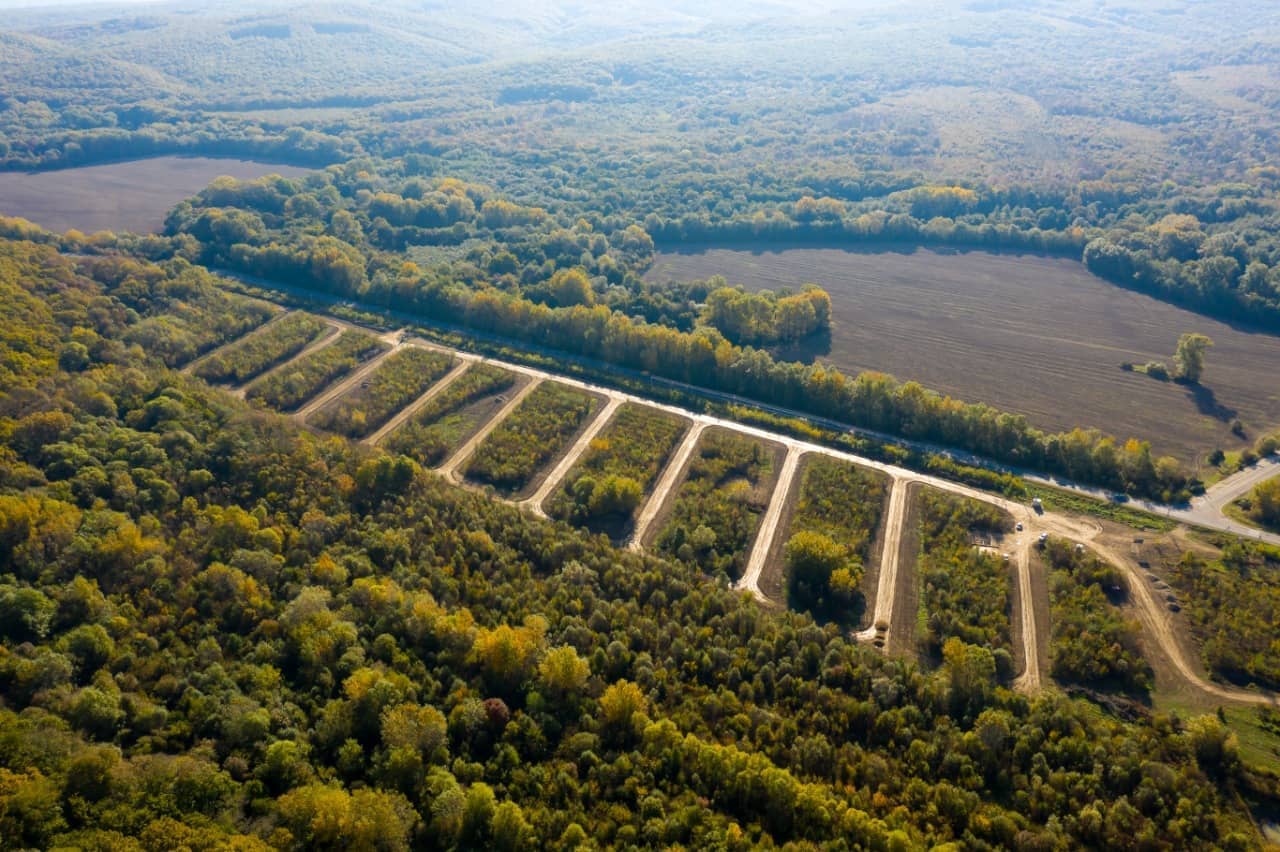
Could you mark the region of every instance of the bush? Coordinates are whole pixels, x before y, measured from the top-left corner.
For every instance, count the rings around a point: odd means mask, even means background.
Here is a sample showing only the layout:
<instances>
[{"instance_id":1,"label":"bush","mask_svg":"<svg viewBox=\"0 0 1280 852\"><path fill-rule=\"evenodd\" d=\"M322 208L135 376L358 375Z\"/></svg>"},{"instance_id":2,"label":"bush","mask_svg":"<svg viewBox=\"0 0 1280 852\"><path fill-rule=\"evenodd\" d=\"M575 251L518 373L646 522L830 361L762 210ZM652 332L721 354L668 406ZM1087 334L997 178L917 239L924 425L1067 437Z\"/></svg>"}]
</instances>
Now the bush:
<instances>
[{"instance_id":1,"label":"bush","mask_svg":"<svg viewBox=\"0 0 1280 852\"><path fill-rule=\"evenodd\" d=\"M1010 521L1002 512L991 505L929 489L921 491L922 567L923 607L927 615L926 647L931 655L939 656L947 639L954 637L968 645L1007 650L1011 647L1012 580L1008 564L998 555L981 549L971 541L971 534L996 535L1007 529Z\"/></svg>"},{"instance_id":2,"label":"bush","mask_svg":"<svg viewBox=\"0 0 1280 852\"><path fill-rule=\"evenodd\" d=\"M341 333L338 339L268 375L247 390L246 399L263 402L282 411L294 410L334 382L355 370L362 363L387 347L373 335L364 331L348 330Z\"/></svg>"},{"instance_id":3,"label":"bush","mask_svg":"<svg viewBox=\"0 0 1280 852\"><path fill-rule=\"evenodd\" d=\"M887 493L887 480L883 475L821 455L805 456L799 482L799 494L789 530L791 537L786 547L788 601L792 606L840 621L856 620L859 614L856 610L864 569L872 539L880 521ZM806 558L800 563L792 562L791 549L794 543L811 557L812 550L834 552L825 542L840 550L839 563Z\"/></svg>"},{"instance_id":4,"label":"bush","mask_svg":"<svg viewBox=\"0 0 1280 852\"><path fill-rule=\"evenodd\" d=\"M317 317L301 313L294 313L251 335L229 349L216 353L198 365L193 372L209 382L241 384L295 355L330 329L329 325Z\"/></svg>"},{"instance_id":5,"label":"bush","mask_svg":"<svg viewBox=\"0 0 1280 852\"><path fill-rule=\"evenodd\" d=\"M1045 556L1050 566L1051 633L1050 662L1052 676L1061 681L1103 688L1113 688L1144 695L1152 688L1153 671L1142 656L1139 644L1140 626L1135 622L1125 618L1119 608L1110 602L1109 597L1123 598L1128 594L1127 584L1119 569L1063 540L1050 539L1045 548Z\"/></svg>"},{"instance_id":6,"label":"bush","mask_svg":"<svg viewBox=\"0 0 1280 852\"><path fill-rule=\"evenodd\" d=\"M619 408L613 420L593 441L548 503L548 513L552 516L573 523L620 534L665 465L687 424L682 418L647 406L627 404Z\"/></svg>"},{"instance_id":7,"label":"bush","mask_svg":"<svg viewBox=\"0 0 1280 852\"><path fill-rule=\"evenodd\" d=\"M466 475L470 480L491 485L508 492L515 492L526 486L536 474L564 445L586 420L597 404L596 399L586 392L556 382L544 382L532 391L509 417L495 428L477 450L467 466Z\"/></svg>"},{"instance_id":8,"label":"bush","mask_svg":"<svg viewBox=\"0 0 1280 852\"><path fill-rule=\"evenodd\" d=\"M419 410L387 440L386 445L392 451L410 456L425 466L434 467L441 463L459 447L491 411L469 410L475 403L505 391L516 383L516 374L490 364L478 364L471 367Z\"/></svg>"},{"instance_id":9,"label":"bush","mask_svg":"<svg viewBox=\"0 0 1280 852\"><path fill-rule=\"evenodd\" d=\"M378 430L398 412L415 400L447 373L453 365L453 356L438 351L409 347L392 354L358 387L318 412L309 420L313 425L357 439L364 438Z\"/></svg>"},{"instance_id":10,"label":"bush","mask_svg":"<svg viewBox=\"0 0 1280 852\"><path fill-rule=\"evenodd\" d=\"M669 520L658 535L656 545L659 550L711 573L722 572L734 577L739 576L768 497L763 491L774 470L773 452L759 441L734 433L710 428L705 433L690 462L685 481L674 496Z\"/></svg>"}]
</instances>

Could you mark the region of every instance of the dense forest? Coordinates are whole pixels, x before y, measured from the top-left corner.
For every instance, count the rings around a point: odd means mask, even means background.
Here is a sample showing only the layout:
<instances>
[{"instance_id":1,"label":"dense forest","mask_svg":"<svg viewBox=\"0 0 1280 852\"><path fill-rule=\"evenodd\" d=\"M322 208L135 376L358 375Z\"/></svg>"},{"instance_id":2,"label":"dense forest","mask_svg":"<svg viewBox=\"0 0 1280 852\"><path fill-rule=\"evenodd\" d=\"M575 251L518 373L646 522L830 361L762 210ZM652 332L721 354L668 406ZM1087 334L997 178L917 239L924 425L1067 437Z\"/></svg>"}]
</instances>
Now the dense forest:
<instances>
[{"instance_id":1,"label":"dense forest","mask_svg":"<svg viewBox=\"0 0 1280 852\"><path fill-rule=\"evenodd\" d=\"M463 465L464 488L431 473L528 386L529 376L412 347L392 353L343 398L306 403L386 350L381 340L313 312L399 329L938 474L1012 497L1163 530L1174 522L1027 483L1026 471L1174 503L1201 492L1199 459L1170 457L1138 435L1045 431L1034 420L872 371L846 375L812 360L832 329L831 281L751 292L732 279L662 280L658 253L719 247L1030 253L1074 260L1105 280L1265 336L1280 332L1280 8L1247 0L779 3L769 0L474 4L459 0L326 3L67 5L13 11L0 0L0 176L169 155L242 158L315 170L300 178L220 179L172 209L157 234L46 232L0 198L0 844L1 849L937 849L1254 849L1265 843L1252 817L1280 812L1276 714L1163 694L1119 569L1056 536L1033 559L1047 583L1050 685L1016 693L1012 570L991 547L1014 521L987 505L920 490L918 658L896 659L854 641L888 489L879 473L806 455L776 539L786 608L735 590L784 458L780 445L708 428L640 551L618 548L687 424L660 411L623 405L535 516L478 491L521 497L600 408L601 399L549 381L533 389ZM1280 688L1280 551L1192 530L1154 575L1211 679L1240 686ZM1280 529L1280 480L1271 480L1228 510L1262 527ZM1252 421L1239 446L1210 458L1225 476L1277 447ZM1205 416L1231 403L1179 376ZM412 400L424 402L376 447L366 443Z\"/></svg>"},{"instance_id":2,"label":"dense forest","mask_svg":"<svg viewBox=\"0 0 1280 852\"><path fill-rule=\"evenodd\" d=\"M1082 845L1249 848L1256 838L1234 795L1273 783L1242 768L1233 737L1216 717L1119 722L1053 692L1032 699L1007 692L959 645L936 674L883 657L800 615L771 613L680 563L630 553L445 484L405 458L310 434L177 372L127 340L129 329L166 309L126 306L123 296L180 286L214 318L239 307L213 297L209 281L176 262L164 268L65 258L32 243L0 243L0 292L9 308L0 322L0 565L0 678L6 701L0 712L0 831L4 846L139 849L233 845L237 848L521 848L534 845L766 846L794 841L898 849L944 843L1032 848Z\"/></svg>"},{"instance_id":3,"label":"dense forest","mask_svg":"<svg viewBox=\"0 0 1280 852\"><path fill-rule=\"evenodd\" d=\"M169 221L170 242L159 253L178 251L200 262L323 293L358 298L371 305L455 325L553 351L719 391L898 436L963 448L1005 463L1068 475L1074 479L1169 500L1185 498L1193 484L1176 458L1154 456L1148 442L1136 439L1121 441L1092 430L1046 435L1021 416L955 400L874 371L848 377L829 367L776 360L767 350L733 344L717 325L748 336L794 337L778 330L788 305L797 305L816 322L784 323L811 332L825 323L830 302L820 289L757 298L718 289L716 280L666 290L644 283L638 274L651 260L655 244L646 230L625 218L561 221L541 208L518 207L484 187L452 179L399 178L374 174L371 163L352 162L299 181L273 177L251 182L220 181L173 211ZM417 255L425 265L404 258L405 241L434 250L436 241L466 249L465 254ZM693 307L705 298L709 306L699 314ZM760 323L737 322L757 313Z\"/></svg>"}]
</instances>

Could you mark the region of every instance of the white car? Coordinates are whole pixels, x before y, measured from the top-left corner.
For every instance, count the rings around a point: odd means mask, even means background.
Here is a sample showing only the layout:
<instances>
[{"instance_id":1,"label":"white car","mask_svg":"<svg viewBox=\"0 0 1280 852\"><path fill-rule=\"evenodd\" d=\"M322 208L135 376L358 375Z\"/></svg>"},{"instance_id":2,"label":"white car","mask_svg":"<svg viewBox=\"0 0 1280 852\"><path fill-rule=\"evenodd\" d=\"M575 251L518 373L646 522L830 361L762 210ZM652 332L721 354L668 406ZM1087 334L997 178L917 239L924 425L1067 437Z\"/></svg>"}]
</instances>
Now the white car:
<instances>
[{"instance_id":1,"label":"white car","mask_svg":"<svg viewBox=\"0 0 1280 852\"><path fill-rule=\"evenodd\" d=\"M1019 532L1023 531L1023 524L1020 522L1018 522L1015 527L1015 530Z\"/></svg>"}]
</instances>

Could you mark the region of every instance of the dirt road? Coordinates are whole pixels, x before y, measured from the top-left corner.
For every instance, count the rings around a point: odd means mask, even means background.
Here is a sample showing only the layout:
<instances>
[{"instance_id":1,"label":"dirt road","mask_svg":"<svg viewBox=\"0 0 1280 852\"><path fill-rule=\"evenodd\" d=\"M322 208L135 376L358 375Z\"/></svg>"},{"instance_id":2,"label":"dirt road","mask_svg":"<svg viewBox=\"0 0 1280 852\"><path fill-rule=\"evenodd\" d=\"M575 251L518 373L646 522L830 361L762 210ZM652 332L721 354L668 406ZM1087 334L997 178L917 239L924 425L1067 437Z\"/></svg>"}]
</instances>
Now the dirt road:
<instances>
[{"instance_id":1,"label":"dirt road","mask_svg":"<svg viewBox=\"0 0 1280 852\"><path fill-rule=\"evenodd\" d=\"M897 577L900 558L901 542L908 501L909 481L899 477L892 479L884 536L884 548L881 557L873 616L868 628L856 634L856 638L862 641L873 641L880 631L877 625L889 625L892 620L894 598L897 590Z\"/></svg>"},{"instance_id":2,"label":"dirt road","mask_svg":"<svg viewBox=\"0 0 1280 852\"><path fill-rule=\"evenodd\" d=\"M218 354L238 345L248 339L263 332L289 315L296 312L290 309L282 309L261 325L204 353L199 355L180 368L179 372L190 375L197 366Z\"/></svg>"},{"instance_id":3,"label":"dirt road","mask_svg":"<svg viewBox=\"0 0 1280 852\"><path fill-rule=\"evenodd\" d=\"M871 628L858 634L858 638L875 639L875 624L891 622L898 579L903 520L906 515L908 483L916 483L997 506L1024 523L1026 547L1031 547L1041 531L1094 547L1101 556L1127 571L1145 630L1172 659L1179 673L1195 688L1221 699L1255 704L1276 702L1276 697L1263 693L1227 688L1211 684L1198 675L1174 637L1164 608L1154 599L1134 567L1121 556L1094 542L1103 529L1091 519L1050 513L1036 514L1027 506L958 483L721 418L709 416L517 364L455 352L455 357L492 364L532 378L503 407L438 470L456 484L460 479L457 473L484 439L544 380L552 380L606 397L612 406L627 402L659 409L691 421L692 425L639 516L629 548L637 549L674 488L705 428L714 426L784 446L788 457L753 547L752 560L773 536L799 456L810 451L883 472L893 479L875 610ZM1280 541L1280 536L1247 530L1210 511L1212 504L1251 486L1252 477L1265 475L1255 470L1223 482L1200 506L1183 509L1135 501L1133 505L1168 517L1258 539ZM1039 679L1038 670L1029 663L1043 656L1035 640L1033 607L1030 603L1029 567L1019 562L1019 584L1024 613L1022 623L1028 663L1024 686L1032 690ZM764 557L755 565L749 564L740 586L759 596L758 580ZM1067 483L1066 487L1084 494L1094 491ZM322 340L302 351L298 358L324 344ZM337 328L348 327L347 323L325 318Z\"/></svg>"},{"instance_id":4,"label":"dirt road","mask_svg":"<svg viewBox=\"0 0 1280 852\"><path fill-rule=\"evenodd\" d=\"M503 420L505 420L542 381L541 377L535 377L507 400L505 404L465 443L459 448L457 452L438 469L439 473L451 482L458 483L462 479L457 472L470 458L476 449Z\"/></svg>"},{"instance_id":5,"label":"dirt road","mask_svg":"<svg viewBox=\"0 0 1280 852\"><path fill-rule=\"evenodd\" d=\"M761 520L743 576L735 583L735 588L748 590L759 600L767 600L758 587L758 581L772 546L780 518L792 487L799 461L805 451L795 446L790 446L780 469L769 504Z\"/></svg>"},{"instance_id":6,"label":"dirt road","mask_svg":"<svg viewBox=\"0 0 1280 852\"><path fill-rule=\"evenodd\" d=\"M635 523L634 532L627 548L633 550L640 550L645 535L666 502L671 492L675 488L688 461L698 443L707 424L695 420L687 431L680 445L667 464Z\"/></svg>"},{"instance_id":7,"label":"dirt road","mask_svg":"<svg viewBox=\"0 0 1280 852\"><path fill-rule=\"evenodd\" d=\"M244 399L249 388L273 374L283 370L296 361L326 348L336 342L343 332L344 324L326 320L330 328L319 338L310 343L294 355L254 376L240 385L234 387L231 391L236 397Z\"/></svg>"},{"instance_id":8,"label":"dirt road","mask_svg":"<svg viewBox=\"0 0 1280 852\"><path fill-rule=\"evenodd\" d=\"M557 465L546 475L537 490L528 498L519 504L533 511L537 514L546 517L542 508L543 504L572 468L592 442L612 419L615 412L625 401L617 397L610 397L606 404L584 430Z\"/></svg>"},{"instance_id":9,"label":"dirt road","mask_svg":"<svg viewBox=\"0 0 1280 852\"><path fill-rule=\"evenodd\" d=\"M298 409L294 416L303 422L322 407L343 396L371 374L391 356L405 347L403 343L395 342L389 348L356 369L347 377L339 380L318 394Z\"/></svg>"},{"instance_id":10,"label":"dirt road","mask_svg":"<svg viewBox=\"0 0 1280 852\"><path fill-rule=\"evenodd\" d=\"M1040 650L1038 640L1039 635L1037 630L1031 571L1031 538L1027 535L1027 541L1021 544L1016 553L1020 619L1020 624L1024 653L1024 671L1014 682L1014 688L1026 692L1034 692L1039 690L1041 686Z\"/></svg>"},{"instance_id":11,"label":"dirt road","mask_svg":"<svg viewBox=\"0 0 1280 852\"><path fill-rule=\"evenodd\" d=\"M415 400L399 412L380 428L364 439L364 443L375 446L401 426L429 402L445 390L471 366L473 361L469 359L460 359L449 372Z\"/></svg>"},{"instance_id":12,"label":"dirt road","mask_svg":"<svg viewBox=\"0 0 1280 852\"><path fill-rule=\"evenodd\" d=\"M1280 696L1223 686L1209 682L1201 677L1187 658L1170 625L1168 611L1152 594L1147 582L1131 559L1098 541L1091 541L1086 545L1107 561L1121 569L1124 573L1146 635L1157 642L1184 680L1197 689L1220 699L1244 703L1275 706L1280 704Z\"/></svg>"}]
</instances>

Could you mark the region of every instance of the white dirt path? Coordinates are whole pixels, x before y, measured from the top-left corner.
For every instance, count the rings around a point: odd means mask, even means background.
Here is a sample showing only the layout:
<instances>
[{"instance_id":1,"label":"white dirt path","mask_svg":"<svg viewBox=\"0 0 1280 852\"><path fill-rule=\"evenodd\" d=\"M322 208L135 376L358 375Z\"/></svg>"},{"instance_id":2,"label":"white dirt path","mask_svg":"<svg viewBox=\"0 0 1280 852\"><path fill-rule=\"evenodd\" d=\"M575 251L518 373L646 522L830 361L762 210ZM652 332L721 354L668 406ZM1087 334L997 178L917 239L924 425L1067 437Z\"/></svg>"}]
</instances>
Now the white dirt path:
<instances>
[{"instance_id":1,"label":"white dirt path","mask_svg":"<svg viewBox=\"0 0 1280 852\"><path fill-rule=\"evenodd\" d=\"M471 457L480 444L507 418L542 381L541 377L535 377L511 396L495 414L438 469L438 473L455 484L461 481L459 470Z\"/></svg>"},{"instance_id":2,"label":"white dirt path","mask_svg":"<svg viewBox=\"0 0 1280 852\"><path fill-rule=\"evenodd\" d=\"M707 425L699 420L690 425L676 451L668 462L636 521L633 534L627 548L636 551L641 549L644 537L680 481L683 472Z\"/></svg>"},{"instance_id":3,"label":"white dirt path","mask_svg":"<svg viewBox=\"0 0 1280 852\"><path fill-rule=\"evenodd\" d=\"M735 588L748 590L760 601L768 600L758 587L759 578L763 570L777 532L778 525L793 485L800 458L807 451L795 446L787 447L787 452L776 480L771 498L765 513L760 522L743 576L735 583Z\"/></svg>"},{"instance_id":4,"label":"white dirt path","mask_svg":"<svg viewBox=\"0 0 1280 852\"><path fill-rule=\"evenodd\" d=\"M593 419L561 460L544 478L537 490L528 498L520 502L520 505L531 510L541 516L546 517L543 504L585 452L590 444L613 418L614 414L624 401L619 398L611 397Z\"/></svg>"},{"instance_id":5,"label":"white dirt path","mask_svg":"<svg viewBox=\"0 0 1280 852\"><path fill-rule=\"evenodd\" d=\"M384 439L405 423L433 399L443 392L464 373L470 368L472 362L468 360L459 360L451 369L425 392L399 412L373 433L364 439L364 443L373 446L380 444Z\"/></svg>"}]
</instances>

